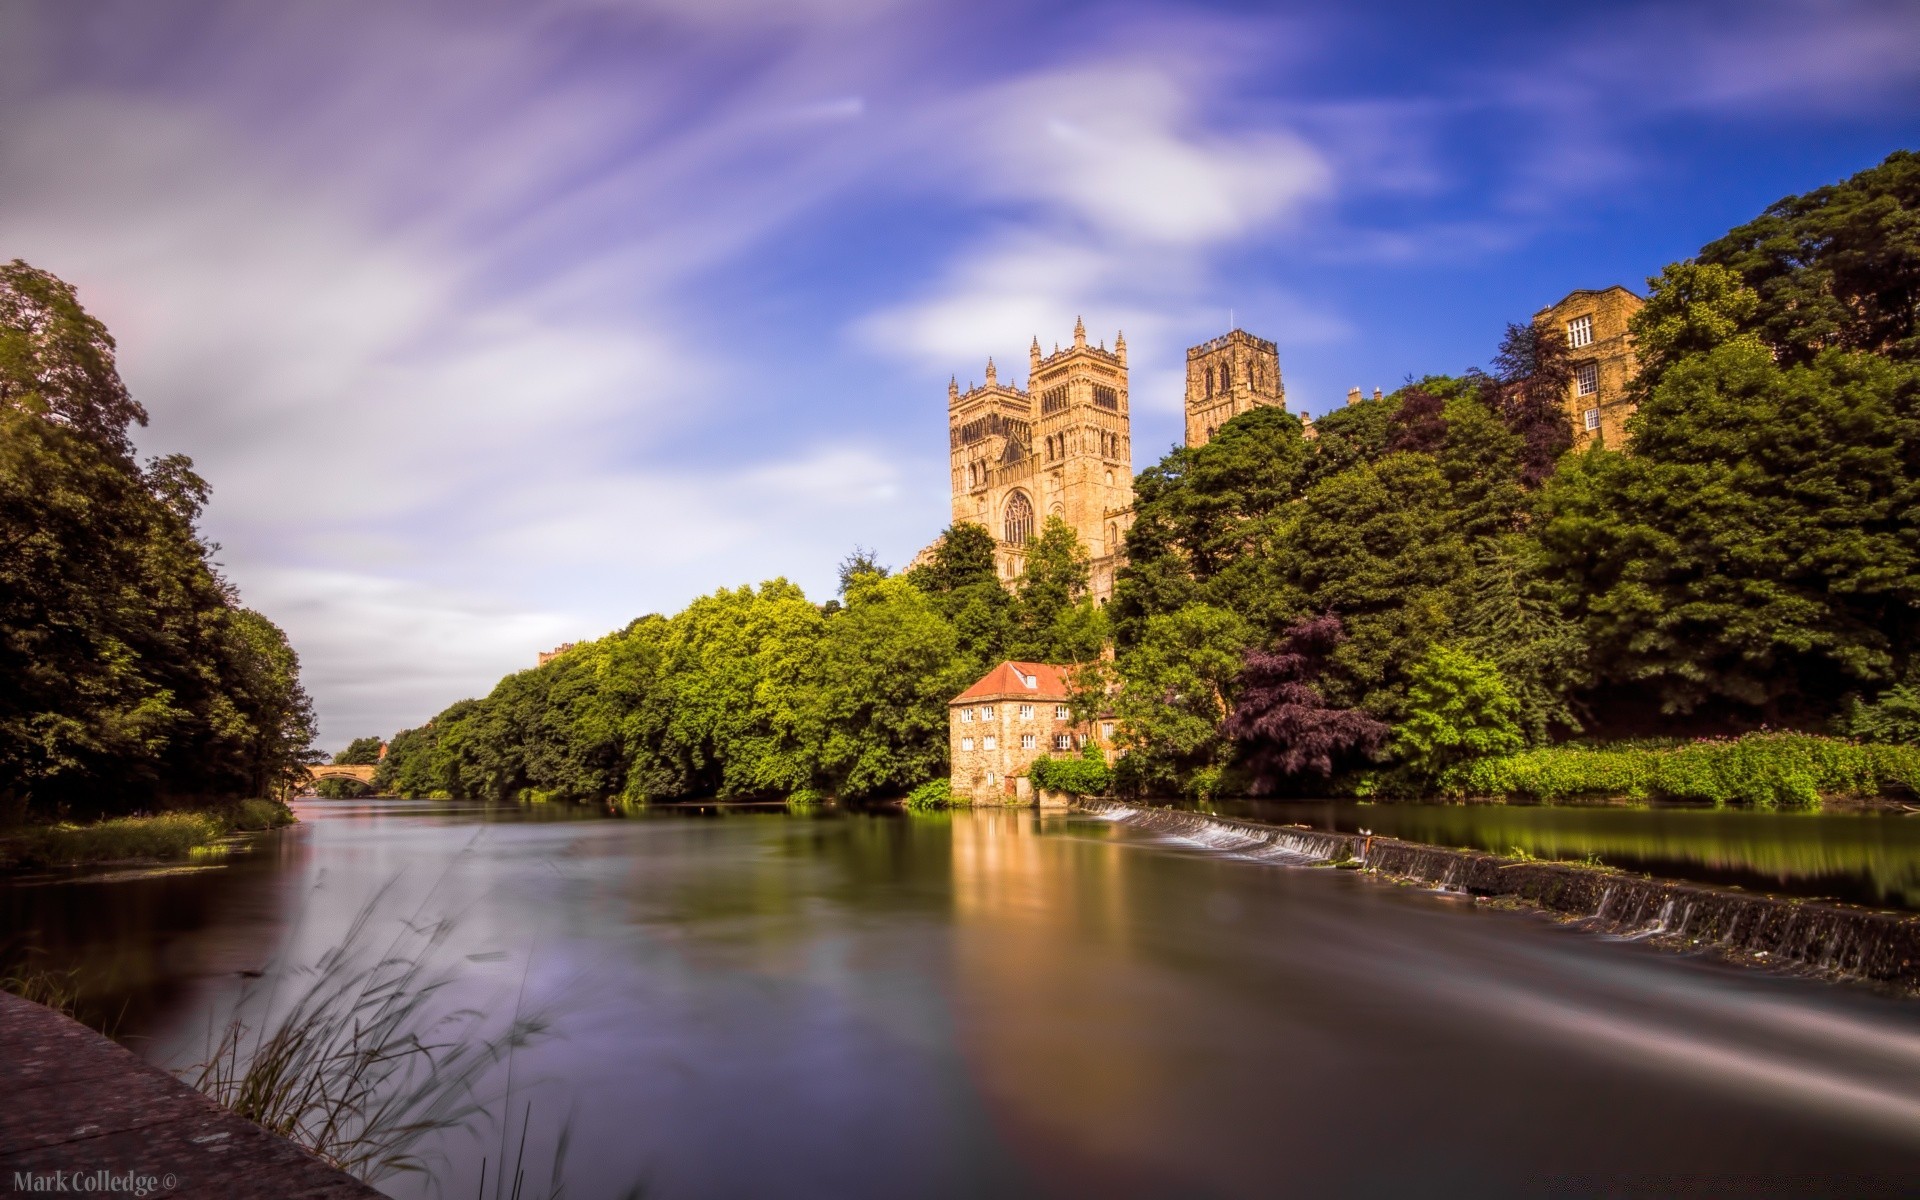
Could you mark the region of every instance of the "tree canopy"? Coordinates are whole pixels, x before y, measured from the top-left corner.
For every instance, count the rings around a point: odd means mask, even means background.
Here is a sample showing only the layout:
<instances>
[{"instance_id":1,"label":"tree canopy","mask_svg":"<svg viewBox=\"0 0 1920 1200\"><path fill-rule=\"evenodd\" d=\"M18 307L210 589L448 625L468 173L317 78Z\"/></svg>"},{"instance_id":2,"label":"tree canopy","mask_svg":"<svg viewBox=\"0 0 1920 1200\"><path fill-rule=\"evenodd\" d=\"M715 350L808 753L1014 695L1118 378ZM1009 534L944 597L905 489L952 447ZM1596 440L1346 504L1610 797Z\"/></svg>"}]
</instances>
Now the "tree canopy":
<instances>
[{"instance_id":1,"label":"tree canopy","mask_svg":"<svg viewBox=\"0 0 1920 1200\"><path fill-rule=\"evenodd\" d=\"M244 608L213 564L195 525L210 492L185 456L173 455L135 465L129 427L146 419L118 376L112 339L64 282L17 261L0 270L0 816L88 815L262 795L295 780L311 754L314 720L292 647L269 619Z\"/></svg>"}]
</instances>

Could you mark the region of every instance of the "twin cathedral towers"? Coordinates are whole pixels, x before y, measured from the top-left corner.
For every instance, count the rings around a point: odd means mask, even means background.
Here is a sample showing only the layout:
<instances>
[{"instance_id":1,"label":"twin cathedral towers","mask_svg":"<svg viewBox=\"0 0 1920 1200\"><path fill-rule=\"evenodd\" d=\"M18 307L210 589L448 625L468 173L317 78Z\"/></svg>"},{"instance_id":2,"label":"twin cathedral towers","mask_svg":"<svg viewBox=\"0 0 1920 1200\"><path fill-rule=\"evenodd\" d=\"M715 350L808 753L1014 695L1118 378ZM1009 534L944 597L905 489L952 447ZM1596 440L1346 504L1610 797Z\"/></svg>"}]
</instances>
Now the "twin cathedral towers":
<instances>
[{"instance_id":1,"label":"twin cathedral towers","mask_svg":"<svg viewBox=\"0 0 1920 1200\"><path fill-rule=\"evenodd\" d=\"M1127 350L1124 335L1117 336L1112 350L1089 344L1083 322L1076 322L1071 346L1044 356L1037 336L1032 340L1027 388L998 382L996 366L989 360L983 385L962 392L956 380L948 385L953 520L978 523L996 535L999 576L1010 583L1024 568L1025 545L1048 516L1059 516L1073 529L1092 557L1092 593L1101 604L1110 597L1133 504ZM1285 406L1276 344L1236 330L1187 351L1185 413L1187 446L1203 446L1229 418L1261 405Z\"/></svg>"}]
</instances>

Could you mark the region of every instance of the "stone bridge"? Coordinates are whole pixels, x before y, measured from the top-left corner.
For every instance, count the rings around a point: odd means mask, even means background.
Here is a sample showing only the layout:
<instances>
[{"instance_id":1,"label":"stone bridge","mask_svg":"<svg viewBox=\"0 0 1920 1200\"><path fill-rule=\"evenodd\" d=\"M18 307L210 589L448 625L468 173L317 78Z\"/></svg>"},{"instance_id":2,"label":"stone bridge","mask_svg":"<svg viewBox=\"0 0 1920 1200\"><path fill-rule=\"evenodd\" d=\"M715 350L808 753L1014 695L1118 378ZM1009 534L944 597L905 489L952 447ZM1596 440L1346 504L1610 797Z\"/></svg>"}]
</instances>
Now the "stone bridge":
<instances>
[{"instance_id":1,"label":"stone bridge","mask_svg":"<svg viewBox=\"0 0 1920 1200\"><path fill-rule=\"evenodd\" d=\"M373 764L319 764L308 767L309 782L317 782L324 779L335 778L353 779L371 785L377 767Z\"/></svg>"}]
</instances>

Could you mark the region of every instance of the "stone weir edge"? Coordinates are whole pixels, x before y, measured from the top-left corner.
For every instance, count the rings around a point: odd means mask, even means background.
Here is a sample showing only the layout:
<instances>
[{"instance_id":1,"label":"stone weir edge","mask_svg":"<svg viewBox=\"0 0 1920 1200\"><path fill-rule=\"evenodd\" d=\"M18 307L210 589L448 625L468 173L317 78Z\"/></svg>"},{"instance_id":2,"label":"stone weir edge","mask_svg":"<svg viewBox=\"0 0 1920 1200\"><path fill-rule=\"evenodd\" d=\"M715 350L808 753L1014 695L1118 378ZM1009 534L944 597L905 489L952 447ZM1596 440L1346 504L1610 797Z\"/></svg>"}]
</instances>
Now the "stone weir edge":
<instances>
[{"instance_id":1,"label":"stone weir edge","mask_svg":"<svg viewBox=\"0 0 1920 1200\"><path fill-rule=\"evenodd\" d=\"M1522 859L1381 837L1323 831L1116 801L1082 800L1075 810L1173 834L1213 831L1240 835L1271 847L1314 862L1354 861L1369 873L1405 882L1435 885L1485 899L1519 903L1597 932L1632 936L1666 949L1708 954L1739 965L1785 970L1827 978L1862 980L1912 994L1920 993L1920 915L1824 901L1775 896L1704 884L1655 878L1581 864Z\"/></svg>"}]
</instances>

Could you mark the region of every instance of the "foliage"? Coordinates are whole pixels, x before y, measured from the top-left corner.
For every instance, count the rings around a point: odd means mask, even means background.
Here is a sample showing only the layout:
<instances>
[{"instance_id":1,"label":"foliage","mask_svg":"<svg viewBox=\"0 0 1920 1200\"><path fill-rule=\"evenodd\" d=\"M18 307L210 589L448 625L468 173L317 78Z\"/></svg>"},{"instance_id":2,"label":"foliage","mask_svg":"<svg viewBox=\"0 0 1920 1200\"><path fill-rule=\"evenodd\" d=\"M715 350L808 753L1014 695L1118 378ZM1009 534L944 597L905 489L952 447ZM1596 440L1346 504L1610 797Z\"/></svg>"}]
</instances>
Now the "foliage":
<instances>
[{"instance_id":1,"label":"foliage","mask_svg":"<svg viewBox=\"0 0 1920 1200\"><path fill-rule=\"evenodd\" d=\"M242 607L210 561L213 550L194 529L209 490L182 455L153 460L144 470L133 462L127 426L145 417L116 375L112 340L59 280L17 262L0 270L0 680L0 818L94 815L271 794L301 778L314 731L312 708L299 682L297 656L271 621Z\"/></svg>"},{"instance_id":2,"label":"foliage","mask_svg":"<svg viewBox=\"0 0 1920 1200\"><path fill-rule=\"evenodd\" d=\"M178 812L148 816L110 819L87 824L59 824L20 831L0 843L0 856L14 866L51 866L147 859L186 859L193 851L208 846L228 832L227 823L212 813Z\"/></svg>"},{"instance_id":3,"label":"foliage","mask_svg":"<svg viewBox=\"0 0 1920 1200\"><path fill-rule=\"evenodd\" d=\"M352 740L347 747L333 756L333 763L339 765L371 765L379 763L382 740L377 736L366 736Z\"/></svg>"},{"instance_id":4,"label":"foliage","mask_svg":"<svg viewBox=\"0 0 1920 1200\"><path fill-rule=\"evenodd\" d=\"M1900 677L1912 656L1920 591L1920 541L1911 514L1920 491L1920 366L1833 350L1804 365L1781 368L1764 349L1743 338L1672 365L1641 407L1630 454L1588 453L1569 459L1542 497L1539 539L1548 569L1565 580L1568 613L1582 622L1602 680L1650 689L1666 713L1688 713L1709 702L1776 722L1823 719L1847 692Z\"/></svg>"},{"instance_id":5,"label":"foliage","mask_svg":"<svg viewBox=\"0 0 1920 1200\"><path fill-rule=\"evenodd\" d=\"M1330 614L1296 623L1287 632L1276 651L1249 650L1238 681L1239 698L1226 724L1226 734L1246 748L1246 764L1254 772L1254 792L1269 791L1276 777L1312 773L1324 778L1333 772L1336 759L1372 754L1385 740L1389 727L1360 710L1329 705L1316 684L1328 668L1330 656L1345 636L1338 617Z\"/></svg>"},{"instance_id":6,"label":"foliage","mask_svg":"<svg viewBox=\"0 0 1920 1200\"><path fill-rule=\"evenodd\" d=\"M1638 367L1635 384L1636 397L1643 400L1671 366L1690 356L1704 354L1738 338L1760 308L1760 298L1735 271L1717 264L1692 261L1667 265L1662 274L1649 280L1650 293L1645 305L1629 321Z\"/></svg>"},{"instance_id":7,"label":"foliage","mask_svg":"<svg viewBox=\"0 0 1920 1200\"><path fill-rule=\"evenodd\" d=\"M1517 724L1520 711L1496 665L1451 645L1434 646L1413 670L1406 715L1394 729L1391 752L1418 777L1435 781L1468 760L1513 753L1524 744Z\"/></svg>"},{"instance_id":8,"label":"foliage","mask_svg":"<svg viewBox=\"0 0 1920 1200\"><path fill-rule=\"evenodd\" d=\"M1485 541L1477 549L1468 602L1459 622L1462 648L1496 666L1518 706L1518 723L1530 742L1543 743L1556 728L1578 732L1583 727L1571 708L1573 691L1590 678L1587 643L1580 625L1566 616L1548 580L1543 577L1535 541L1519 534Z\"/></svg>"},{"instance_id":9,"label":"foliage","mask_svg":"<svg viewBox=\"0 0 1920 1200\"><path fill-rule=\"evenodd\" d=\"M1758 295L1758 307L1744 322L1789 366L1809 363L1831 348L1909 360L1920 358L1920 154L1897 150L1882 163L1843 182L1776 202L1757 218L1702 248L1700 262L1735 270Z\"/></svg>"},{"instance_id":10,"label":"foliage","mask_svg":"<svg viewBox=\"0 0 1920 1200\"><path fill-rule=\"evenodd\" d=\"M1873 745L1797 733L1754 733L1735 739L1703 739L1670 746L1565 746L1545 747L1470 763L1453 778L1450 789L1466 795L1523 797L1547 802L1588 797L1619 797L1775 807L1816 807L1825 796L1875 797L1893 792L1912 794L1920 787L1920 747Z\"/></svg>"},{"instance_id":11,"label":"foliage","mask_svg":"<svg viewBox=\"0 0 1920 1200\"><path fill-rule=\"evenodd\" d=\"M1124 653L1118 664L1123 687L1114 705L1119 724L1118 739L1140 788L1157 791L1175 791L1189 772L1220 764L1231 750L1222 728L1231 707L1231 693L1252 635L1245 622L1232 612L1198 603L1150 619L1140 644Z\"/></svg>"},{"instance_id":12,"label":"foliage","mask_svg":"<svg viewBox=\"0 0 1920 1200\"><path fill-rule=\"evenodd\" d=\"M1920 745L1920 689L1909 683L1904 683L1885 690L1871 704L1855 696L1841 719L1842 733L1867 742Z\"/></svg>"},{"instance_id":13,"label":"foliage","mask_svg":"<svg viewBox=\"0 0 1920 1200\"><path fill-rule=\"evenodd\" d=\"M915 811L930 811L952 807L953 800L950 777L942 776L914 787L905 797L904 804L907 809Z\"/></svg>"},{"instance_id":14,"label":"foliage","mask_svg":"<svg viewBox=\"0 0 1920 1200\"><path fill-rule=\"evenodd\" d=\"M1042 755L1029 766L1028 777L1036 789L1078 796L1103 795L1109 791L1112 783L1108 767L1098 746L1089 740L1078 757L1057 758Z\"/></svg>"},{"instance_id":15,"label":"foliage","mask_svg":"<svg viewBox=\"0 0 1920 1200\"><path fill-rule=\"evenodd\" d=\"M1024 569L1016 585L1005 657L1021 661L1060 663L1083 663L1097 658L1107 639L1107 624L1104 614L1094 603L1089 590L1090 557L1071 527L1059 516L1048 516L1038 535L1026 545Z\"/></svg>"},{"instance_id":16,"label":"foliage","mask_svg":"<svg viewBox=\"0 0 1920 1200\"><path fill-rule=\"evenodd\" d=\"M1537 485L1551 473L1555 462L1571 445L1572 434L1566 411L1568 390L1574 373L1569 348L1562 334L1541 321L1510 325L1495 357L1496 409L1506 423L1523 441L1521 477L1530 485Z\"/></svg>"}]
</instances>

